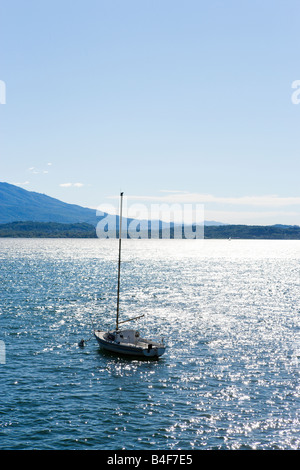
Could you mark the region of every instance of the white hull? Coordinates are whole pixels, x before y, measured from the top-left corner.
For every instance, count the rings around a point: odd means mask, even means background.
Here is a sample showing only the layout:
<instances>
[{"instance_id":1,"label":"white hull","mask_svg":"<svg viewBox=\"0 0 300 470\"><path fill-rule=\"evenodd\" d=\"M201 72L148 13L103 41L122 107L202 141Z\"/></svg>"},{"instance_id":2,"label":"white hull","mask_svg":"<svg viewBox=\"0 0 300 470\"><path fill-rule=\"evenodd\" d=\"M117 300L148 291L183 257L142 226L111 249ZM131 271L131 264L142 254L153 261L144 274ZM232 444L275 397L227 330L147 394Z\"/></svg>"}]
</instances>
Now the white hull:
<instances>
[{"instance_id":1,"label":"white hull","mask_svg":"<svg viewBox=\"0 0 300 470\"><path fill-rule=\"evenodd\" d=\"M97 330L95 330L94 333L97 340L100 346L104 349L112 352L126 355L134 357L143 357L156 358L161 356L165 351L165 347L163 343L159 343L151 340L147 340L139 337L135 339L130 338L128 341L125 335L127 332L131 332L136 333L135 330L126 330L119 332L108 332Z\"/></svg>"}]
</instances>

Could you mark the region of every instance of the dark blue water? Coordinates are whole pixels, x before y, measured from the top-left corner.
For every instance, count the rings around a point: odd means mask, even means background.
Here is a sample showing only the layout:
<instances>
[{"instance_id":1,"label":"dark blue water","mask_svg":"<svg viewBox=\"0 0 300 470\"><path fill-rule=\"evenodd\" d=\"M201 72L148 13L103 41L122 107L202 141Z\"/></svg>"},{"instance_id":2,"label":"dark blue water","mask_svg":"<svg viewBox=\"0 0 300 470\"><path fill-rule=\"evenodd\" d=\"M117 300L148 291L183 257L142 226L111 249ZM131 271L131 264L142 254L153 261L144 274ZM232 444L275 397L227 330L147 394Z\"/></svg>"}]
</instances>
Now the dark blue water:
<instances>
[{"instance_id":1,"label":"dark blue water","mask_svg":"<svg viewBox=\"0 0 300 470\"><path fill-rule=\"evenodd\" d=\"M92 334L92 326L108 328L114 327L116 304L117 259L117 242L110 240L33 240L0 239L0 246L0 394L0 449L171 449L300 449L299 397L299 292L300 242L294 241L129 240L123 242L121 316L125 319L133 315L146 314L137 324L142 334L164 338L169 346L164 356L157 361L129 360L101 352ZM81 337L87 341L84 348L77 347Z\"/></svg>"}]
</instances>

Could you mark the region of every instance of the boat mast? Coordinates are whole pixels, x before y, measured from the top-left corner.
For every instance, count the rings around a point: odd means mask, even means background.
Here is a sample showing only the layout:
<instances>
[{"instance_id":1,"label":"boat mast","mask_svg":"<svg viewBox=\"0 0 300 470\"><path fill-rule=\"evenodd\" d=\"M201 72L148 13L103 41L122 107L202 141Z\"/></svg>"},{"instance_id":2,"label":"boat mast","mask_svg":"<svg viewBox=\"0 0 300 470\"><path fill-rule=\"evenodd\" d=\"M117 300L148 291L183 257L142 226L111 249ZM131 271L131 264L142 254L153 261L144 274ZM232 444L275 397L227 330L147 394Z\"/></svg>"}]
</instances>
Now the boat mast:
<instances>
[{"instance_id":1,"label":"boat mast","mask_svg":"<svg viewBox=\"0 0 300 470\"><path fill-rule=\"evenodd\" d=\"M120 195L120 206L119 225L119 251L118 270L118 278L117 297L117 307L116 326L116 330L118 330L119 322L119 303L120 283L120 277L121 257L121 243L122 223L122 210L123 196L123 192L121 192Z\"/></svg>"}]
</instances>

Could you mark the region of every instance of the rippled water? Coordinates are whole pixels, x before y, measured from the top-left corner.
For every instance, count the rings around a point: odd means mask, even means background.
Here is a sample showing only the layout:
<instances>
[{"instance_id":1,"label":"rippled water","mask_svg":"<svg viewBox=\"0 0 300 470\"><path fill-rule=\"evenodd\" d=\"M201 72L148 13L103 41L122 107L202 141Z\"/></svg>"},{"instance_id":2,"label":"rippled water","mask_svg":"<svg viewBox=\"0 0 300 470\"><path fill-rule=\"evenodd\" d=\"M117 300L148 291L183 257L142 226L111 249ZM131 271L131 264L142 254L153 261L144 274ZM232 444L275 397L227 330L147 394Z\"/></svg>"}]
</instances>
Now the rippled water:
<instances>
[{"instance_id":1,"label":"rippled water","mask_svg":"<svg viewBox=\"0 0 300 470\"><path fill-rule=\"evenodd\" d=\"M300 292L299 287L300 241L194 240L123 240L122 288L120 308L122 319L144 313L146 317L138 322L138 327L143 334L165 338L169 348L159 361L141 361L117 357L100 351L92 333L92 323L97 327L112 328L115 322L117 267L117 240L76 240L0 239L0 340L5 347L5 364L0 364L0 449L185 449L300 449L299 400L299 322ZM81 337L88 341L86 347L80 350L78 343Z\"/></svg>"}]
</instances>

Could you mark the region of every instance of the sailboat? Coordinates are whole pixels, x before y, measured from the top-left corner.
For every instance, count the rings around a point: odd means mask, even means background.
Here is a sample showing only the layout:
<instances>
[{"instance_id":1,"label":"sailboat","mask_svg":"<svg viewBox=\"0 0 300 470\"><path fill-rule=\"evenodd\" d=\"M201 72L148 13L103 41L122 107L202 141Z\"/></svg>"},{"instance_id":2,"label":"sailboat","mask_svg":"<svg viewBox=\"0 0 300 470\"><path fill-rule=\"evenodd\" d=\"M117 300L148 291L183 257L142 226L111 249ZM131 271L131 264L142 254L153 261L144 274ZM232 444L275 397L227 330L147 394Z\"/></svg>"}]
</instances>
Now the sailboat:
<instances>
[{"instance_id":1,"label":"sailboat","mask_svg":"<svg viewBox=\"0 0 300 470\"><path fill-rule=\"evenodd\" d=\"M120 195L119 235L119 247L118 270L117 304L116 321L116 328L110 331L94 330L94 334L101 348L115 353L128 355L134 357L140 357L159 358L165 351L166 347L163 341L155 341L141 337L139 331L135 329L120 329L118 325L143 317L144 315L137 316L128 320L120 321L119 318L120 282L121 258L122 220L123 191Z\"/></svg>"}]
</instances>

